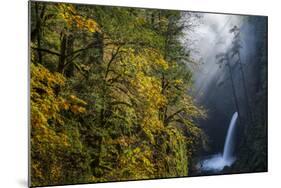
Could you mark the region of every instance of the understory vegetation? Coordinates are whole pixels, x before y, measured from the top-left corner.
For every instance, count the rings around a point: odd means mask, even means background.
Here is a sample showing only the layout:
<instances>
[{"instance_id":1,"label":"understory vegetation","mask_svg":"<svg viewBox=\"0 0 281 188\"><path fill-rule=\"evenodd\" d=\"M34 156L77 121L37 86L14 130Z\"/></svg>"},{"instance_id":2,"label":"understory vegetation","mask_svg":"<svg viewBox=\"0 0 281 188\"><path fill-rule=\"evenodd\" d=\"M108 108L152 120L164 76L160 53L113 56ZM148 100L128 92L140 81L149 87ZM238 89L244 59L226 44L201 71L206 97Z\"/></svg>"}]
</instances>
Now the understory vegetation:
<instances>
[{"instance_id":1,"label":"understory vegetation","mask_svg":"<svg viewBox=\"0 0 281 188\"><path fill-rule=\"evenodd\" d=\"M192 87L192 73L186 64L192 64L189 48L180 40L185 31L193 30L192 18L189 14L177 11L76 5L68 4L31 2L31 125L31 176L32 186L36 186L140 179L188 176L191 158L201 146L205 136L195 123L197 119L206 117L205 110L196 104L193 98L187 93Z\"/></svg>"}]
</instances>

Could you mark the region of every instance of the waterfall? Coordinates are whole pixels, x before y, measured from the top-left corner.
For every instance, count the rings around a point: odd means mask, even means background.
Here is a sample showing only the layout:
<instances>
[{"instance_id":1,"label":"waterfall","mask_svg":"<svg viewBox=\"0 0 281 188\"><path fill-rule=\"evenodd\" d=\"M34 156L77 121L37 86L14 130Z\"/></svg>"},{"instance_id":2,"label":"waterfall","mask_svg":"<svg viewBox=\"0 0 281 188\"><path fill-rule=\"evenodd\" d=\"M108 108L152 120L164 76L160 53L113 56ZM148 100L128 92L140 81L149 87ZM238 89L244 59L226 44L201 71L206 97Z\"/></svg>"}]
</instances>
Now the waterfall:
<instances>
[{"instance_id":1,"label":"waterfall","mask_svg":"<svg viewBox=\"0 0 281 188\"><path fill-rule=\"evenodd\" d=\"M205 171L220 171L226 166L231 166L235 160L233 153L235 144L234 135L236 122L238 117L238 113L236 111L232 116L227 133L224 146L223 155L219 154L216 154L209 157L200 162L199 167L200 168Z\"/></svg>"},{"instance_id":2,"label":"waterfall","mask_svg":"<svg viewBox=\"0 0 281 188\"><path fill-rule=\"evenodd\" d=\"M230 123L228 130L227 135L224 146L223 157L224 160L227 161L231 159L232 157L234 146L234 130L238 116L238 114L236 111L233 115L231 120Z\"/></svg>"}]
</instances>

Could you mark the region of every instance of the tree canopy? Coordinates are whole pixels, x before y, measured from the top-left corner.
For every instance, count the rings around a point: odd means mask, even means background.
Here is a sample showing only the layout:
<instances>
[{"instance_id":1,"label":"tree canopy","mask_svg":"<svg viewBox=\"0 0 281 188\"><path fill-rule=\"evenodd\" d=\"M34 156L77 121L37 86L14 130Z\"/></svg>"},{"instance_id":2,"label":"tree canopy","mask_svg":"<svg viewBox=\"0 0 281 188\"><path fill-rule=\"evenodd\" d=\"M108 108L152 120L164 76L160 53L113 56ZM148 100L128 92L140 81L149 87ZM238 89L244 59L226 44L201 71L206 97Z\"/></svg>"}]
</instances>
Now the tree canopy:
<instances>
[{"instance_id":1,"label":"tree canopy","mask_svg":"<svg viewBox=\"0 0 281 188\"><path fill-rule=\"evenodd\" d=\"M32 186L65 184L155 178L188 176L190 158L201 143L203 133L196 123L197 119L206 117L204 109L196 104L192 96L188 92L192 86L192 74L186 64L191 61L188 47L180 40L185 30L190 29L190 22L186 14L178 11L77 5L58 3L31 2L31 9L31 174Z\"/></svg>"}]
</instances>

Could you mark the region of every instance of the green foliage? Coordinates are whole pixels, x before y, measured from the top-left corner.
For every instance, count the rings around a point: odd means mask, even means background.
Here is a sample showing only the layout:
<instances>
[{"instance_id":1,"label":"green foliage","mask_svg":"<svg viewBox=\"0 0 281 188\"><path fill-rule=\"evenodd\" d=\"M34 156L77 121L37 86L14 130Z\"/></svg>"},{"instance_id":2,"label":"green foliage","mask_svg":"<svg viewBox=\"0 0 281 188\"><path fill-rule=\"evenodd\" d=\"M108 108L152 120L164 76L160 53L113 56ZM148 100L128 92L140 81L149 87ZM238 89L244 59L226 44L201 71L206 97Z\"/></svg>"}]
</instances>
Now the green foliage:
<instances>
[{"instance_id":1,"label":"green foliage","mask_svg":"<svg viewBox=\"0 0 281 188\"><path fill-rule=\"evenodd\" d=\"M32 3L32 12L40 12L43 16L32 21L31 25L34 30L32 40L31 86L32 168L32 185L44 185L85 182L102 182L107 181L188 176L189 162L193 153L199 145L203 132L196 126L195 119L206 117L204 110L196 105L188 91L192 86L191 78L192 74L186 65L189 55L180 40L185 27L180 14L175 11L104 7L62 4Z\"/></svg>"},{"instance_id":2,"label":"green foliage","mask_svg":"<svg viewBox=\"0 0 281 188\"><path fill-rule=\"evenodd\" d=\"M61 111L73 108L73 105L56 92L57 87L63 87L65 80L61 74L48 72L48 70L41 65L37 65L31 64L31 158L32 162L31 167L31 175L33 186L42 185L58 184L62 182L69 183L73 182L73 178L77 178L74 182L84 181L78 176L87 173L88 168L86 165L88 158L87 153L83 152L83 147L79 139L80 135L76 127L65 123L69 121L61 114Z\"/></svg>"}]
</instances>

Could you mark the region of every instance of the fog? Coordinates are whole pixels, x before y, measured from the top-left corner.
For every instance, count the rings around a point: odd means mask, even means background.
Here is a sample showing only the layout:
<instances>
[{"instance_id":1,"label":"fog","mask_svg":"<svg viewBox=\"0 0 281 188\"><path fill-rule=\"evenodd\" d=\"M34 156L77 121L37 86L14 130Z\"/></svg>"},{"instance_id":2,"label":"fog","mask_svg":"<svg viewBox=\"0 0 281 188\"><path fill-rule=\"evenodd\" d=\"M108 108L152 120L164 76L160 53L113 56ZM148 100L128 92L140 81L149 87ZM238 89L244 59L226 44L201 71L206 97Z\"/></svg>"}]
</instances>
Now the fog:
<instances>
[{"instance_id":1,"label":"fog","mask_svg":"<svg viewBox=\"0 0 281 188\"><path fill-rule=\"evenodd\" d=\"M197 19L190 20L194 25L193 31L186 31L185 35L188 49L192 48L190 55L194 63L187 63L193 74L193 87L190 92L193 96L198 104L204 107L207 112L208 118L199 122L199 124L207 134L210 140L211 152L218 152L222 151L224 141L226 136L229 120L235 111L239 111L239 118L247 122L247 115L245 95L242 84L241 69L239 68L237 55L230 58L229 65L232 71L232 77L233 81L231 83L229 68L223 64L218 64L217 54L229 52L233 46L232 42L235 34L229 32L235 25L240 31L240 39L242 48L238 50L240 55L246 77L246 87L250 95L255 95L255 89L257 85L258 64L256 51L257 42L261 35L256 31L259 26L257 25L262 19L257 17L257 21L250 22L248 16L232 15L208 13L192 13ZM241 133L244 127L238 123L238 128ZM235 101L234 93L236 93L236 104ZM236 109L239 105L239 110ZM233 82L234 88L232 86Z\"/></svg>"},{"instance_id":2,"label":"fog","mask_svg":"<svg viewBox=\"0 0 281 188\"><path fill-rule=\"evenodd\" d=\"M193 81L194 79L194 88L193 93L195 97L199 100L202 95L206 92L207 87L219 70L219 65L215 62L217 62L215 56L219 53L224 52L230 47L233 36L229 31L235 25L239 27L241 26L243 20L242 16L233 15L215 14L207 13L203 13L199 23L194 31L186 36L192 39L192 49L191 56L198 65L191 67L194 74ZM223 79L223 73L217 80Z\"/></svg>"}]
</instances>

